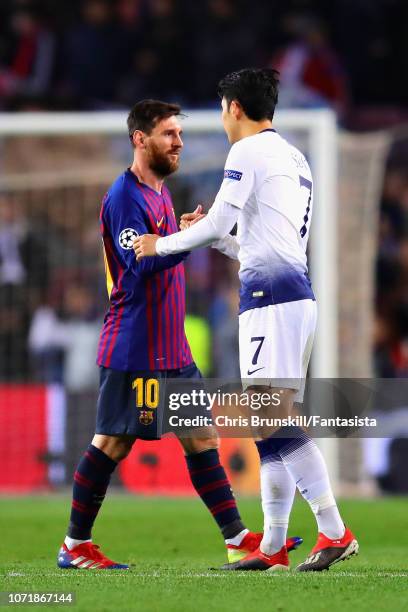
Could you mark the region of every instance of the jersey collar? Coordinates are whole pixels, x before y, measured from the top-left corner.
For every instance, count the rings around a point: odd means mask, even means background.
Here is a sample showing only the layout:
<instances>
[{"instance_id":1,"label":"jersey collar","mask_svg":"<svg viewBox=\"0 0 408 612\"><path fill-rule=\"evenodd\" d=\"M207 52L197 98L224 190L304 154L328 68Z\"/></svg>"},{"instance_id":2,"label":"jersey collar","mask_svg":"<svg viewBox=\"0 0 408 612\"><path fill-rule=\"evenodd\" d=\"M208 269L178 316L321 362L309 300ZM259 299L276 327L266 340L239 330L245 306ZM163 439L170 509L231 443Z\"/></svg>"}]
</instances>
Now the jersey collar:
<instances>
[{"instance_id":1,"label":"jersey collar","mask_svg":"<svg viewBox=\"0 0 408 612\"><path fill-rule=\"evenodd\" d=\"M151 191L157 196L163 196L164 187L164 183L163 182L162 191L158 192L154 189L148 185L140 181L137 176L131 169L129 166L126 171L142 188L146 188Z\"/></svg>"},{"instance_id":2,"label":"jersey collar","mask_svg":"<svg viewBox=\"0 0 408 612\"><path fill-rule=\"evenodd\" d=\"M266 132L272 132L276 133L276 130L272 128L268 128L264 129L257 133L260 134Z\"/></svg>"}]
</instances>

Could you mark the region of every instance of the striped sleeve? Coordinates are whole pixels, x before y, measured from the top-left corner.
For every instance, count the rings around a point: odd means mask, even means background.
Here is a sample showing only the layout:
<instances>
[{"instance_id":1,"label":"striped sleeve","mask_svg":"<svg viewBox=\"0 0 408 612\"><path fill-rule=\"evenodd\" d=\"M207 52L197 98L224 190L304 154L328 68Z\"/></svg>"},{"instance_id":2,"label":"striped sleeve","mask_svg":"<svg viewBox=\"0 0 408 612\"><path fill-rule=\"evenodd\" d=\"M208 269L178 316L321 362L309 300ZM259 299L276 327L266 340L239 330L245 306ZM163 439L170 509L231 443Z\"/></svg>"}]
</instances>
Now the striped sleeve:
<instances>
[{"instance_id":1,"label":"striped sleeve","mask_svg":"<svg viewBox=\"0 0 408 612\"><path fill-rule=\"evenodd\" d=\"M165 257L158 257L146 258L138 263L132 246L135 237L152 232L148 218L137 200L127 194L115 194L108 197L104 207L104 225L108 230L115 246L115 250L122 266L138 276L148 276L172 267L178 264L188 256L187 252Z\"/></svg>"}]
</instances>

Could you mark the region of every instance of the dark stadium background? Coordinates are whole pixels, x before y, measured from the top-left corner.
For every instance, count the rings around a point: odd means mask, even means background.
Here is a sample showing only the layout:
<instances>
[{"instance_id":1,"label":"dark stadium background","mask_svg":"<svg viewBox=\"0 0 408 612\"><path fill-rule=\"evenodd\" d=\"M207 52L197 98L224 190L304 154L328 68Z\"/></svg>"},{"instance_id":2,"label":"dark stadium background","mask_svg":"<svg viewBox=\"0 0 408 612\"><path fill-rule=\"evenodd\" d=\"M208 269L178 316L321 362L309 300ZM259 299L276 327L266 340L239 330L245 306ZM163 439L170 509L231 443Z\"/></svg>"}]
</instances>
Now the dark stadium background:
<instances>
[{"instance_id":1,"label":"dark stadium background","mask_svg":"<svg viewBox=\"0 0 408 612\"><path fill-rule=\"evenodd\" d=\"M1 105L3 109L20 108L34 103L44 108L93 109L129 106L134 100L147 96L167 98L176 97L186 105L203 107L217 103L215 92L218 79L229 71L248 65L264 65L274 61L283 48L301 38L306 39L324 54L323 63L338 81L332 97L343 100L346 123L354 125L368 120L363 111L378 112L377 124L406 115L408 92L404 76L408 70L408 55L406 33L408 9L405 0L288 0L284 3L273 0L204 0L197 2L182 0L79 0L56 2L49 0L2 0L0 10L0 63L3 76L9 71L22 75L24 82L15 96L2 81ZM316 75L312 69L308 77L318 89L328 92L332 89L327 74ZM37 44L47 45L47 58L34 68ZM35 85L30 80L35 71L40 77ZM36 32L29 41L28 28ZM390 114L384 117L385 106Z\"/></svg>"},{"instance_id":2,"label":"dark stadium background","mask_svg":"<svg viewBox=\"0 0 408 612\"><path fill-rule=\"evenodd\" d=\"M54 2L50 0L2 0L0 7L0 111L87 110L125 110L140 98L151 97L180 101L185 108L218 108L216 86L221 75L248 65L278 65L288 86L281 92L281 108L334 108L340 127L358 133L388 128L404 133L404 124L408 123L408 3L403 0L350 0L314 1L184 0L82 0ZM92 435L97 372L92 360L84 364L68 346L69 337L77 333L87 347L97 333L106 303L97 221L101 186L57 188L53 193L0 190L0 404L0 425L18 433L0 480L0 491L57 489L69 485L74 463ZM375 375L382 377L408 377L408 135L391 146L387 162L381 201L376 262L375 324L372 333L372 350ZM237 376L237 361L225 359L225 352L237 354L236 269L216 253L198 253L187 262L189 328L196 357L205 374L220 377ZM387 467L375 474L377 492L407 492L407 437L403 432L380 449ZM166 446L139 452L134 461L139 480L147 483L144 490L165 492ZM63 450L44 438L44 408L50 393L57 404L62 381L67 389L65 442ZM244 443L230 444L225 457L243 491L255 491L256 486L247 483L244 467L253 464L253 456ZM24 163L33 168L33 155L13 148L0 151L1 169L13 172ZM285 58L297 47L305 54L305 70L291 81ZM178 212L195 197L196 186L172 182ZM37 341L51 320L58 323L60 335L48 343ZM4 269L4 251L15 247L19 265ZM43 145L34 154L51 165L57 153ZM90 138L86 150L93 161L104 154ZM85 153L72 142L70 157ZM188 492L187 483L182 480L173 491ZM79 198L82 207L73 206Z\"/></svg>"}]
</instances>

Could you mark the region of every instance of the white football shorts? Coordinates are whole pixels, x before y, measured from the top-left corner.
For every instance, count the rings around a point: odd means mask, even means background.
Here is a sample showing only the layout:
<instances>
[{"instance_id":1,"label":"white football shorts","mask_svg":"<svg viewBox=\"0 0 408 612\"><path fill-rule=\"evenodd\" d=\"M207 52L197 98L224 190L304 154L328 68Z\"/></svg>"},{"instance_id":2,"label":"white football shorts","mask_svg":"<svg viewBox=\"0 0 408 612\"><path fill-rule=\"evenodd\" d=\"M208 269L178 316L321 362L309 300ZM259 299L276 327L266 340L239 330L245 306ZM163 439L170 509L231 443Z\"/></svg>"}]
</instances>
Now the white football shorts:
<instances>
[{"instance_id":1,"label":"white football shorts","mask_svg":"<svg viewBox=\"0 0 408 612\"><path fill-rule=\"evenodd\" d=\"M239 316L239 344L241 377L245 387L256 384L295 389L297 392L294 401L301 403L303 399L306 375L312 349L317 319L317 309L316 302L310 299L306 299L247 310Z\"/></svg>"}]
</instances>

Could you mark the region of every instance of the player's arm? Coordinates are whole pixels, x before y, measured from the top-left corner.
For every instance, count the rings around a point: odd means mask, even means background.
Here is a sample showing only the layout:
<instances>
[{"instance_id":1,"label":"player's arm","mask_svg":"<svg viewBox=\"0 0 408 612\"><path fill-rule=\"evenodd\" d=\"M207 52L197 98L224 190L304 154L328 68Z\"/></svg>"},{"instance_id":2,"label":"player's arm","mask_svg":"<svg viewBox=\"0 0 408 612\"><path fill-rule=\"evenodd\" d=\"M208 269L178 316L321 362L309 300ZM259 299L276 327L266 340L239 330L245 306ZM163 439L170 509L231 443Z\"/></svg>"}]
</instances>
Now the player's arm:
<instances>
[{"instance_id":1,"label":"player's arm","mask_svg":"<svg viewBox=\"0 0 408 612\"><path fill-rule=\"evenodd\" d=\"M158 255L165 256L174 253L178 253L185 250L185 245L191 245L186 249L189 250L207 246L227 236L236 223L239 213L239 209L217 197L213 205L205 217L185 230L158 240L156 244L156 251Z\"/></svg>"},{"instance_id":2,"label":"player's arm","mask_svg":"<svg viewBox=\"0 0 408 612\"><path fill-rule=\"evenodd\" d=\"M230 258L238 260L239 246L236 236L229 234L223 238L212 243L211 246ZM202 213L202 206L198 205L195 211L190 213L184 213L181 217L180 226L180 230L184 230L196 223L206 215Z\"/></svg>"},{"instance_id":3,"label":"player's arm","mask_svg":"<svg viewBox=\"0 0 408 612\"><path fill-rule=\"evenodd\" d=\"M229 234L221 239L213 243L212 243L211 247L216 249L228 257L232 259L238 260L239 246L237 239L238 238L234 235Z\"/></svg>"},{"instance_id":4,"label":"player's arm","mask_svg":"<svg viewBox=\"0 0 408 612\"><path fill-rule=\"evenodd\" d=\"M142 261L137 261L133 251L133 258L136 262L136 269L138 273L147 276L151 275L156 273L173 267L184 261L189 254L189 252L181 252L177 254L161 257L157 255L151 258L140 260Z\"/></svg>"},{"instance_id":5,"label":"player's arm","mask_svg":"<svg viewBox=\"0 0 408 612\"><path fill-rule=\"evenodd\" d=\"M214 242L227 237L237 221L240 211L245 204L253 188L255 172L253 158L243 139L232 147L228 156L224 172L224 179L213 205L210 209L207 216L185 230L167 237L158 238L154 236L142 236L135 240L135 250L138 260L157 254L163 256L210 245Z\"/></svg>"},{"instance_id":6,"label":"player's arm","mask_svg":"<svg viewBox=\"0 0 408 612\"><path fill-rule=\"evenodd\" d=\"M138 261L143 261L143 258L158 255L162 257L207 246L218 240L227 236L236 223L240 209L222 200L217 198L205 218L202 219L187 229L165 237L158 237L155 235L150 235L140 236L135 240L134 247Z\"/></svg>"},{"instance_id":7,"label":"player's arm","mask_svg":"<svg viewBox=\"0 0 408 612\"><path fill-rule=\"evenodd\" d=\"M128 240L124 240L124 234L125 230L133 230L135 236L145 234L151 231L144 216L144 214L138 202L132 199L131 201L123 200L116 196L107 205L104 215L105 224L108 228L116 247L116 251L124 266L129 269L136 275L148 276L175 266L185 259L189 254L185 252L180 252L179 254L162 257L157 256L152 258L140 261L136 260L132 246Z\"/></svg>"}]
</instances>

